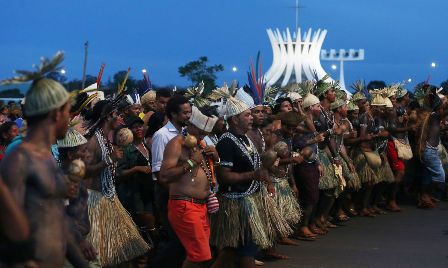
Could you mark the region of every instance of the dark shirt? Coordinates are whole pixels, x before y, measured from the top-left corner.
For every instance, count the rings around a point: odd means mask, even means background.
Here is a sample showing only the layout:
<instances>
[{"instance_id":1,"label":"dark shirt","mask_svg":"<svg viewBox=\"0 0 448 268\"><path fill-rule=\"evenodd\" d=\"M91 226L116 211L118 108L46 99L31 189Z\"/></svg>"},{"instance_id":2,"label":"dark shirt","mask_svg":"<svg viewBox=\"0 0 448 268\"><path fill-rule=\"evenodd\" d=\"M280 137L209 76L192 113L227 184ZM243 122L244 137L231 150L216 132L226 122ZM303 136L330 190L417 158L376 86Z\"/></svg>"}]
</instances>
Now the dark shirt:
<instances>
[{"instance_id":1,"label":"dark shirt","mask_svg":"<svg viewBox=\"0 0 448 268\"><path fill-rule=\"evenodd\" d=\"M232 139L228 137L223 137L218 143L216 147L218 153L221 160L221 166L228 168L230 168L232 172L241 173L254 171L255 169L248 157ZM220 182L218 176L219 188L219 192L236 192L241 193L246 191L250 186L252 181L230 185ZM241 142L243 147L245 143L248 147L250 143L246 135L240 135L233 133L232 134ZM254 159L257 149L253 145L252 151L251 158Z\"/></svg>"},{"instance_id":2,"label":"dark shirt","mask_svg":"<svg viewBox=\"0 0 448 268\"><path fill-rule=\"evenodd\" d=\"M142 209L141 205L143 205L151 201L153 185L151 174L147 174L136 172L125 178L120 178L117 182L117 190L118 196L124 207L132 214ZM123 170L127 170L137 166L150 166L151 159L150 150L146 145L144 145L149 154L149 159L146 159L133 143L125 148L123 153L123 157L119 162L118 166L119 174L121 174Z\"/></svg>"}]
</instances>

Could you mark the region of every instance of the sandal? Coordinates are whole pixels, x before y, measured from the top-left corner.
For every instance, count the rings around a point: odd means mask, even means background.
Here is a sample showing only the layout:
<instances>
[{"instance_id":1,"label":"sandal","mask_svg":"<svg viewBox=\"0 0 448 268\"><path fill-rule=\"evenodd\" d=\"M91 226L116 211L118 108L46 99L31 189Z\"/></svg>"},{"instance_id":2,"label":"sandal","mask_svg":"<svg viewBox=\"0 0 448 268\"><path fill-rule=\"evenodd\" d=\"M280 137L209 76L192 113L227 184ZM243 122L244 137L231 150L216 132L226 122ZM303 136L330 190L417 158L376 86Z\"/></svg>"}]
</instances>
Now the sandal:
<instances>
[{"instance_id":1,"label":"sandal","mask_svg":"<svg viewBox=\"0 0 448 268\"><path fill-rule=\"evenodd\" d=\"M325 235L327 232L317 227L312 228L311 226L310 229L314 234L321 235Z\"/></svg>"}]
</instances>

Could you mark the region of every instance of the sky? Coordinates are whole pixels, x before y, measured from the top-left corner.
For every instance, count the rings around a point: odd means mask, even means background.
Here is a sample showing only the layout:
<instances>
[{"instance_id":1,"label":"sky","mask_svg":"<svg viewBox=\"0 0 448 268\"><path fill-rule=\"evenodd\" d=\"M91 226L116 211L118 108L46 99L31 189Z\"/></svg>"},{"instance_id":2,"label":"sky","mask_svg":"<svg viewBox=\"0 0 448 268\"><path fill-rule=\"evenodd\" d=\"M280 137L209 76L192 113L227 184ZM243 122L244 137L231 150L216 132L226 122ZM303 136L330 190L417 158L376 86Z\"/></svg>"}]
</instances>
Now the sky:
<instances>
[{"instance_id":1,"label":"sky","mask_svg":"<svg viewBox=\"0 0 448 268\"><path fill-rule=\"evenodd\" d=\"M82 77L82 71L85 41L89 41L89 52L87 73L96 76L102 62L107 64L102 79L110 78L116 71L132 68L131 76L141 79L141 69L146 68L153 83L157 85L170 85L187 86L190 82L178 74L178 67L201 56L207 56L211 64L222 64L226 70L218 74L218 82L237 80L246 83L249 60L256 57L257 52L261 51L265 71L272 62L272 51L266 31L267 28L291 29L295 28L295 0L162 0L78 0L74 1L22 0L4 1L0 1L0 79L9 78L16 69L29 69L43 56L49 57L59 50L66 52L66 59L63 64L69 80ZM349 62L344 65L346 86L359 79L369 80L382 80L391 83L412 79L408 89L431 76L430 83L439 84L448 78L448 30L446 16L448 8L447 0L300 0L299 25L302 29L328 29L322 49L365 49L365 60L361 62ZM338 70L334 71L329 67L335 62L325 62L321 65L335 79L339 78ZM431 68L431 62L437 63L436 68ZM233 66L238 68L237 72L232 71Z\"/></svg>"}]
</instances>

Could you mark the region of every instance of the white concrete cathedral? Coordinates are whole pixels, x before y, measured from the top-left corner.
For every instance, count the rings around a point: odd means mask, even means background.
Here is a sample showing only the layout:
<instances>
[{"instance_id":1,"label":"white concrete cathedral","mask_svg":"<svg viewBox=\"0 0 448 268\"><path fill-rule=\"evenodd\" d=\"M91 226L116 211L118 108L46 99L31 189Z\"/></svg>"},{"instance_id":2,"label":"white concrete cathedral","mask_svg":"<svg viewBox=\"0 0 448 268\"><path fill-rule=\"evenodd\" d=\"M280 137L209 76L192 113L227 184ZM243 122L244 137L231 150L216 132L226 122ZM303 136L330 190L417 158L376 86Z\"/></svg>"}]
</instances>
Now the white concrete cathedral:
<instances>
[{"instance_id":1,"label":"white concrete cathedral","mask_svg":"<svg viewBox=\"0 0 448 268\"><path fill-rule=\"evenodd\" d=\"M319 29L313 33L311 28L302 36L300 27L292 36L288 28L282 34L278 28L276 30L268 29L267 31L271 44L273 52L273 62L270 68L264 76L267 86L278 84L282 87L295 82L299 83L306 80L312 80L314 77L312 72L316 72L319 79L327 74L320 64L320 56L322 45L328 31ZM334 81L331 78L327 81Z\"/></svg>"}]
</instances>

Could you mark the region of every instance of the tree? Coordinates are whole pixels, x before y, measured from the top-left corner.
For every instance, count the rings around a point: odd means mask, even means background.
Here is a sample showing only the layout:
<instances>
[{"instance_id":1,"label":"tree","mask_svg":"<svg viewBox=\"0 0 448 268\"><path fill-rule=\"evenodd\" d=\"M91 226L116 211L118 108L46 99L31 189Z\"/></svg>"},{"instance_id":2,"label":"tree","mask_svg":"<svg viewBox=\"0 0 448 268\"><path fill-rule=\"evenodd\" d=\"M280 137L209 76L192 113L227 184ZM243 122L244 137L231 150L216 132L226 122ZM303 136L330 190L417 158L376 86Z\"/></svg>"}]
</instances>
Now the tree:
<instances>
[{"instance_id":1,"label":"tree","mask_svg":"<svg viewBox=\"0 0 448 268\"><path fill-rule=\"evenodd\" d=\"M374 80L369 82L366 88L367 88L367 90L381 89L386 87L386 83L383 81L378 80Z\"/></svg>"},{"instance_id":2,"label":"tree","mask_svg":"<svg viewBox=\"0 0 448 268\"><path fill-rule=\"evenodd\" d=\"M216 88L216 77L217 79L216 73L224 70L223 65L219 64L211 66L207 65L208 61L208 57L202 56L198 60L192 61L183 66L179 67L178 71L181 77L187 77L191 81L192 85L197 85L203 81L205 85L205 90L209 92L210 91Z\"/></svg>"},{"instance_id":3,"label":"tree","mask_svg":"<svg viewBox=\"0 0 448 268\"><path fill-rule=\"evenodd\" d=\"M124 71L119 71L113 75L113 79L112 80L108 82L107 86L109 90L113 92L117 92L118 88L123 82L126 76L127 71L123 70ZM125 85L125 87L129 90L137 89L139 87L138 82L139 81L135 80L132 76L129 76Z\"/></svg>"},{"instance_id":4,"label":"tree","mask_svg":"<svg viewBox=\"0 0 448 268\"><path fill-rule=\"evenodd\" d=\"M68 91L79 90L81 89L82 85L82 81L78 79L73 79L75 80L67 81L69 82L65 83L65 87L66 87ZM97 79L95 76L90 75L86 75L86 81L85 86L87 87L90 85L95 83Z\"/></svg>"}]
</instances>

